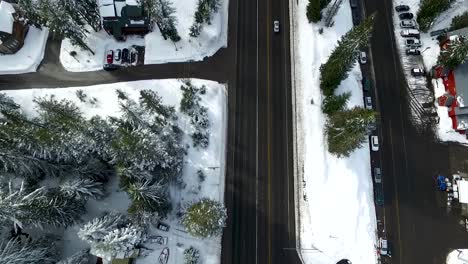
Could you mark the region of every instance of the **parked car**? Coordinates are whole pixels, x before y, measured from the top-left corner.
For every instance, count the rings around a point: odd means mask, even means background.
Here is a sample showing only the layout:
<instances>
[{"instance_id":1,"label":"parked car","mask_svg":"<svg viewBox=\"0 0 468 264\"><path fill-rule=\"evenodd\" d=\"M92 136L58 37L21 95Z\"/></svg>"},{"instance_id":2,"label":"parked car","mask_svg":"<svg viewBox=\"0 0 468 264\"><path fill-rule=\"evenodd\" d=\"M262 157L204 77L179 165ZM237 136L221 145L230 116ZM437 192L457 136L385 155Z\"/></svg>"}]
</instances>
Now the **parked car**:
<instances>
[{"instance_id":1,"label":"parked car","mask_svg":"<svg viewBox=\"0 0 468 264\"><path fill-rule=\"evenodd\" d=\"M415 21L411 19L412 20L402 20L400 23L400 27L403 28L414 28L416 27L416 23Z\"/></svg>"},{"instance_id":2,"label":"parked car","mask_svg":"<svg viewBox=\"0 0 468 264\"><path fill-rule=\"evenodd\" d=\"M410 7L407 5L399 5L395 7L395 11L398 12L406 12L410 10Z\"/></svg>"},{"instance_id":3,"label":"parked car","mask_svg":"<svg viewBox=\"0 0 468 264\"><path fill-rule=\"evenodd\" d=\"M121 59L121 49L117 49L115 52L114 57L114 61L119 62Z\"/></svg>"},{"instance_id":4,"label":"parked car","mask_svg":"<svg viewBox=\"0 0 468 264\"><path fill-rule=\"evenodd\" d=\"M357 8L358 7L357 0L350 0L351 9L352 8Z\"/></svg>"},{"instance_id":5,"label":"parked car","mask_svg":"<svg viewBox=\"0 0 468 264\"><path fill-rule=\"evenodd\" d=\"M275 20L273 24L274 27L273 28L275 33L279 33L280 31L280 22L277 20Z\"/></svg>"},{"instance_id":6,"label":"parked car","mask_svg":"<svg viewBox=\"0 0 468 264\"><path fill-rule=\"evenodd\" d=\"M380 183L382 182L381 169L379 167L375 167L377 168L374 168L374 179L375 183Z\"/></svg>"},{"instance_id":7,"label":"parked car","mask_svg":"<svg viewBox=\"0 0 468 264\"><path fill-rule=\"evenodd\" d=\"M372 136L371 137L371 150L374 151L379 151L379 143L378 136L374 135Z\"/></svg>"},{"instance_id":8,"label":"parked car","mask_svg":"<svg viewBox=\"0 0 468 264\"><path fill-rule=\"evenodd\" d=\"M106 60L107 64L113 64L113 58L114 54L113 50L111 50L107 51L107 53Z\"/></svg>"},{"instance_id":9,"label":"parked car","mask_svg":"<svg viewBox=\"0 0 468 264\"><path fill-rule=\"evenodd\" d=\"M383 187L382 183L376 183L374 186L374 195L375 203L380 206L383 206L384 204L384 196Z\"/></svg>"},{"instance_id":10,"label":"parked car","mask_svg":"<svg viewBox=\"0 0 468 264\"><path fill-rule=\"evenodd\" d=\"M401 36L404 37L409 37L418 38L420 37L420 33L419 30L413 29L405 29L407 30L402 30L400 33Z\"/></svg>"},{"instance_id":11,"label":"parked car","mask_svg":"<svg viewBox=\"0 0 468 264\"><path fill-rule=\"evenodd\" d=\"M148 236L148 241L149 239L150 243L155 243L159 245L167 245L168 241L168 237L158 236L150 236L149 238Z\"/></svg>"},{"instance_id":12,"label":"parked car","mask_svg":"<svg viewBox=\"0 0 468 264\"><path fill-rule=\"evenodd\" d=\"M361 64L366 64L367 62L367 55L365 51L361 51L359 54L359 60Z\"/></svg>"},{"instance_id":13,"label":"parked car","mask_svg":"<svg viewBox=\"0 0 468 264\"><path fill-rule=\"evenodd\" d=\"M377 129L377 125L375 121L371 122L370 122L367 127L368 134L369 132L370 134Z\"/></svg>"},{"instance_id":14,"label":"parked car","mask_svg":"<svg viewBox=\"0 0 468 264\"><path fill-rule=\"evenodd\" d=\"M363 76L362 82L363 90L367 92L370 91L370 82L368 78L364 77Z\"/></svg>"},{"instance_id":15,"label":"parked car","mask_svg":"<svg viewBox=\"0 0 468 264\"><path fill-rule=\"evenodd\" d=\"M157 229L162 230L160 231L165 231L165 232L169 231L169 225L165 224L161 222L160 221L157 225Z\"/></svg>"},{"instance_id":16,"label":"parked car","mask_svg":"<svg viewBox=\"0 0 468 264\"><path fill-rule=\"evenodd\" d=\"M352 262L350 260L346 259L342 259L335 264L352 264Z\"/></svg>"},{"instance_id":17,"label":"parked car","mask_svg":"<svg viewBox=\"0 0 468 264\"><path fill-rule=\"evenodd\" d=\"M125 47L122 51L122 57L121 59L122 63L128 63L129 61L129 50L126 48Z\"/></svg>"},{"instance_id":18,"label":"parked car","mask_svg":"<svg viewBox=\"0 0 468 264\"><path fill-rule=\"evenodd\" d=\"M401 20L406 19L413 19L414 15L413 14L409 12L407 12L399 14L399 17Z\"/></svg>"},{"instance_id":19,"label":"parked car","mask_svg":"<svg viewBox=\"0 0 468 264\"><path fill-rule=\"evenodd\" d=\"M412 76L417 77L424 76L425 74L425 73L424 69L420 68L415 68L411 69L411 72Z\"/></svg>"},{"instance_id":20,"label":"parked car","mask_svg":"<svg viewBox=\"0 0 468 264\"><path fill-rule=\"evenodd\" d=\"M413 38L409 38L405 40L406 47L411 48L417 48L421 47L421 41L419 39Z\"/></svg>"},{"instance_id":21,"label":"parked car","mask_svg":"<svg viewBox=\"0 0 468 264\"><path fill-rule=\"evenodd\" d=\"M132 65L136 65L137 64L138 52L134 49L133 48L130 54L130 62Z\"/></svg>"},{"instance_id":22,"label":"parked car","mask_svg":"<svg viewBox=\"0 0 468 264\"><path fill-rule=\"evenodd\" d=\"M380 255L386 256L388 253L388 243L387 239L379 238L379 245L380 251Z\"/></svg>"},{"instance_id":23,"label":"parked car","mask_svg":"<svg viewBox=\"0 0 468 264\"><path fill-rule=\"evenodd\" d=\"M406 54L409 55L419 55L421 54L420 50L416 49L406 49Z\"/></svg>"},{"instance_id":24,"label":"parked car","mask_svg":"<svg viewBox=\"0 0 468 264\"><path fill-rule=\"evenodd\" d=\"M372 106L372 101L371 97L365 97L365 107L366 109L370 109L374 108Z\"/></svg>"},{"instance_id":25,"label":"parked car","mask_svg":"<svg viewBox=\"0 0 468 264\"><path fill-rule=\"evenodd\" d=\"M360 14L359 13L357 9L355 12L352 12L352 17L353 25L355 25L355 26L360 24L361 20Z\"/></svg>"}]
</instances>

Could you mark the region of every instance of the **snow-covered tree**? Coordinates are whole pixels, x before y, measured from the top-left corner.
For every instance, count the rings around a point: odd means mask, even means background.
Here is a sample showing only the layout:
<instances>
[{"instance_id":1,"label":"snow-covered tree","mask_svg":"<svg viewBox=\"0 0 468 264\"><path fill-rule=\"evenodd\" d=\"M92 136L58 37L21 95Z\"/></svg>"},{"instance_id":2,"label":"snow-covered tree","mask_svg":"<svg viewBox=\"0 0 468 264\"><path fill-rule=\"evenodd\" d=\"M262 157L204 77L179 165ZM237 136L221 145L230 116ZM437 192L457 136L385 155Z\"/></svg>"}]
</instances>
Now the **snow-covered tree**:
<instances>
[{"instance_id":1,"label":"snow-covered tree","mask_svg":"<svg viewBox=\"0 0 468 264\"><path fill-rule=\"evenodd\" d=\"M65 259L58 262L57 264L89 264L91 258L90 257L90 249L85 249L80 251Z\"/></svg>"},{"instance_id":2,"label":"snow-covered tree","mask_svg":"<svg viewBox=\"0 0 468 264\"><path fill-rule=\"evenodd\" d=\"M455 69L458 66L466 62L468 58L468 41L464 36L460 36L456 39L451 40L449 44L447 49L441 51L438 60L439 60L439 64L451 69Z\"/></svg>"},{"instance_id":3,"label":"snow-covered tree","mask_svg":"<svg viewBox=\"0 0 468 264\"><path fill-rule=\"evenodd\" d=\"M105 236L113 230L124 227L127 222L127 220L125 216L119 213L112 212L101 216L103 217L96 218L84 225L78 232L79 238L91 244L98 242L103 240Z\"/></svg>"},{"instance_id":4,"label":"snow-covered tree","mask_svg":"<svg viewBox=\"0 0 468 264\"><path fill-rule=\"evenodd\" d=\"M199 250L191 246L190 248L184 250L184 264L198 264L199 262L200 255Z\"/></svg>"},{"instance_id":5,"label":"snow-covered tree","mask_svg":"<svg viewBox=\"0 0 468 264\"><path fill-rule=\"evenodd\" d=\"M96 182L90 179L81 179L70 179L64 182L60 186L60 191L67 196L73 198L87 200L91 198L94 199L98 199L104 196L104 191L102 182Z\"/></svg>"},{"instance_id":6,"label":"snow-covered tree","mask_svg":"<svg viewBox=\"0 0 468 264\"><path fill-rule=\"evenodd\" d=\"M356 60L358 55L359 48L364 47L368 44L373 28L373 21L375 16L374 14L363 20L360 25L358 25L344 35L338 43L338 46L334 49L327 62L320 66L320 86L322 91L325 96L331 96L343 79L347 78L348 74Z\"/></svg>"},{"instance_id":7,"label":"snow-covered tree","mask_svg":"<svg viewBox=\"0 0 468 264\"><path fill-rule=\"evenodd\" d=\"M33 241L29 242L20 240L14 238L7 241L0 242L0 264L51 264L56 263L56 259L50 257L51 248L40 245L38 245Z\"/></svg>"},{"instance_id":8,"label":"snow-covered tree","mask_svg":"<svg viewBox=\"0 0 468 264\"><path fill-rule=\"evenodd\" d=\"M194 236L201 237L210 237L220 235L222 232L223 227L224 229L227 216L226 209L222 203L210 199L204 198L199 201L192 204L182 218L182 222L188 232Z\"/></svg>"},{"instance_id":9,"label":"snow-covered tree","mask_svg":"<svg viewBox=\"0 0 468 264\"><path fill-rule=\"evenodd\" d=\"M322 112L328 115L335 113L335 112L344 110L348 101L351 96L351 92L347 92L340 95L334 95L328 96L323 100L322 105Z\"/></svg>"},{"instance_id":10,"label":"snow-covered tree","mask_svg":"<svg viewBox=\"0 0 468 264\"><path fill-rule=\"evenodd\" d=\"M307 7L307 17L310 23L311 22L315 22L313 23L320 21L322 16L321 15L321 1L319 0L309 0Z\"/></svg>"},{"instance_id":11,"label":"snow-covered tree","mask_svg":"<svg viewBox=\"0 0 468 264\"><path fill-rule=\"evenodd\" d=\"M191 27L190 30L190 36L196 38L194 37L198 37L201 32L202 29L204 24L211 24L211 21L213 14L217 12L220 6L220 0L198 0L197 9L194 15L194 22Z\"/></svg>"},{"instance_id":12,"label":"snow-covered tree","mask_svg":"<svg viewBox=\"0 0 468 264\"><path fill-rule=\"evenodd\" d=\"M177 42L181 39L179 35L176 27L177 23L177 19L175 15L175 9L170 1L166 0L145 0L148 1L154 1L154 7L155 12L154 13L155 19L154 19L162 34L164 38L169 37L172 41Z\"/></svg>"},{"instance_id":13,"label":"snow-covered tree","mask_svg":"<svg viewBox=\"0 0 468 264\"><path fill-rule=\"evenodd\" d=\"M126 190L132 200L132 203L128 210L129 213L133 215L139 212L157 213L160 215L165 216L168 212L170 208L168 185L161 180L157 181L143 180L130 181Z\"/></svg>"},{"instance_id":14,"label":"snow-covered tree","mask_svg":"<svg viewBox=\"0 0 468 264\"><path fill-rule=\"evenodd\" d=\"M367 139L367 129L370 123L375 122L376 118L376 115L374 111L358 107L348 110L335 112L334 114L330 116L326 126L326 132L328 143L328 148L329 152L338 156L347 156L356 149L360 147Z\"/></svg>"},{"instance_id":15,"label":"snow-covered tree","mask_svg":"<svg viewBox=\"0 0 468 264\"><path fill-rule=\"evenodd\" d=\"M183 97L180 104L180 111L191 117L191 123L194 127L195 131L192 135L193 146L196 147L200 146L204 148L208 147L209 143L210 128L210 124L208 114L208 109L200 104L201 99L200 95L206 92L206 86L198 87L194 86L189 80L180 87L183 92Z\"/></svg>"},{"instance_id":16,"label":"snow-covered tree","mask_svg":"<svg viewBox=\"0 0 468 264\"><path fill-rule=\"evenodd\" d=\"M418 24L421 30L425 32L429 29L433 21L444 11L450 8L452 0L422 0L420 4L419 9L416 16Z\"/></svg>"}]
</instances>

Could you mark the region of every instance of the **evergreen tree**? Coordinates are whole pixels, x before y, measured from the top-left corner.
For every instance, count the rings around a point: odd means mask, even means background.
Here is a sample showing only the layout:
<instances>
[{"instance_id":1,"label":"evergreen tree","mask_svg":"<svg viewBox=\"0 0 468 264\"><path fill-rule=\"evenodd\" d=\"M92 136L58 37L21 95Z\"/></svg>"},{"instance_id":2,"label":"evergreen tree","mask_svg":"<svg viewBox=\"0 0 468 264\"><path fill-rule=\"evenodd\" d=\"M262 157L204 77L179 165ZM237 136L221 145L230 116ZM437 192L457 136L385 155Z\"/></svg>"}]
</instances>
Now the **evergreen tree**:
<instances>
[{"instance_id":1,"label":"evergreen tree","mask_svg":"<svg viewBox=\"0 0 468 264\"><path fill-rule=\"evenodd\" d=\"M373 29L373 21L375 15L372 15L361 22L361 24L355 27L343 36L339 42L338 40L338 45L333 51L326 63L321 65L320 70L321 77L320 80L320 86L322 91L325 96L329 96L334 94L334 92L343 79L347 78L348 74L356 60L358 55L359 48L366 46L368 44L371 33Z\"/></svg>"},{"instance_id":2,"label":"evergreen tree","mask_svg":"<svg viewBox=\"0 0 468 264\"><path fill-rule=\"evenodd\" d=\"M184 250L184 264L198 264L199 262L200 255L199 250L191 246L190 248Z\"/></svg>"},{"instance_id":3,"label":"evergreen tree","mask_svg":"<svg viewBox=\"0 0 468 264\"><path fill-rule=\"evenodd\" d=\"M376 116L375 112L371 110L356 107L349 110L336 112L330 116L325 129L328 142L328 148L329 152L338 156L339 157L343 156L347 157L356 149L362 146L362 144L366 141L367 135L367 129L369 124L375 122Z\"/></svg>"},{"instance_id":4,"label":"evergreen tree","mask_svg":"<svg viewBox=\"0 0 468 264\"><path fill-rule=\"evenodd\" d=\"M143 5L145 10L147 10L151 23L156 23L162 34L165 39L168 37L174 42L178 42L181 39L179 35L176 27L177 23L177 19L174 14L176 10L172 5L172 3L168 0L142 0Z\"/></svg>"},{"instance_id":5,"label":"evergreen tree","mask_svg":"<svg viewBox=\"0 0 468 264\"><path fill-rule=\"evenodd\" d=\"M422 31L427 32L429 29L433 21L444 11L450 8L452 0L422 0L419 9L417 13L417 20L419 27Z\"/></svg>"},{"instance_id":6,"label":"evergreen tree","mask_svg":"<svg viewBox=\"0 0 468 264\"><path fill-rule=\"evenodd\" d=\"M315 23L321 20L321 1L319 0L309 0L309 2L307 6L307 15L309 22L313 22Z\"/></svg>"},{"instance_id":7,"label":"evergreen tree","mask_svg":"<svg viewBox=\"0 0 468 264\"><path fill-rule=\"evenodd\" d=\"M90 255L90 251L89 249L85 249L80 251L79 251L73 255L68 258L64 260L59 261L57 264L89 264L90 260L91 260Z\"/></svg>"},{"instance_id":8,"label":"evergreen tree","mask_svg":"<svg viewBox=\"0 0 468 264\"><path fill-rule=\"evenodd\" d=\"M105 236L113 230L123 227L127 224L127 220L125 216L119 213L112 212L101 216L103 217L96 218L84 225L78 232L78 237L88 243L93 244L103 240Z\"/></svg>"},{"instance_id":9,"label":"evergreen tree","mask_svg":"<svg viewBox=\"0 0 468 264\"><path fill-rule=\"evenodd\" d=\"M191 27L190 30L190 36L193 37L198 37L201 32L204 23L205 24L211 24L212 15L217 12L220 6L220 0L198 0L197 9L194 15L194 22Z\"/></svg>"},{"instance_id":10,"label":"evergreen tree","mask_svg":"<svg viewBox=\"0 0 468 264\"><path fill-rule=\"evenodd\" d=\"M197 237L210 237L219 235L222 233L222 229L225 227L225 223L227 216L226 210L223 204L216 201L205 198L197 202L192 204L182 218L182 222L185 227L190 234Z\"/></svg>"},{"instance_id":11,"label":"evergreen tree","mask_svg":"<svg viewBox=\"0 0 468 264\"><path fill-rule=\"evenodd\" d=\"M18 239L14 238L7 241L0 242L0 264L51 264L56 263L56 260L50 257L50 248L41 245L37 245L34 241L29 242L25 241L21 241Z\"/></svg>"},{"instance_id":12,"label":"evergreen tree","mask_svg":"<svg viewBox=\"0 0 468 264\"><path fill-rule=\"evenodd\" d=\"M81 179L70 179L66 181L60 185L60 191L66 196L71 198L87 200L91 198L96 199L102 198L104 195L103 184L100 182L96 182L90 179Z\"/></svg>"},{"instance_id":13,"label":"evergreen tree","mask_svg":"<svg viewBox=\"0 0 468 264\"><path fill-rule=\"evenodd\" d=\"M125 227L113 230L103 237L103 240L95 244L93 253L99 256L112 256L118 253L127 253L132 251L138 245L142 242L142 235L143 233L141 229L133 225L129 225Z\"/></svg>"},{"instance_id":14,"label":"evergreen tree","mask_svg":"<svg viewBox=\"0 0 468 264\"><path fill-rule=\"evenodd\" d=\"M459 36L457 40L451 40L447 49L441 51L438 59L438 63L443 66L448 68L453 69L466 62L468 58L468 41L463 36Z\"/></svg>"},{"instance_id":15,"label":"evergreen tree","mask_svg":"<svg viewBox=\"0 0 468 264\"><path fill-rule=\"evenodd\" d=\"M468 11L465 11L463 14L453 17L450 28L451 31L463 28L468 26Z\"/></svg>"},{"instance_id":16,"label":"evergreen tree","mask_svg":"<svg viewBox=\"0 0 468 264\"><path fill-rule=\"evenodd\" d=\"M345 107L351 96L351 92L347 92L340 95L334 95L328 96L324 99L323 103L322 108L323 113L330 115L338 111L341 111L345 109Z\"/></svg>"}]
</instances>

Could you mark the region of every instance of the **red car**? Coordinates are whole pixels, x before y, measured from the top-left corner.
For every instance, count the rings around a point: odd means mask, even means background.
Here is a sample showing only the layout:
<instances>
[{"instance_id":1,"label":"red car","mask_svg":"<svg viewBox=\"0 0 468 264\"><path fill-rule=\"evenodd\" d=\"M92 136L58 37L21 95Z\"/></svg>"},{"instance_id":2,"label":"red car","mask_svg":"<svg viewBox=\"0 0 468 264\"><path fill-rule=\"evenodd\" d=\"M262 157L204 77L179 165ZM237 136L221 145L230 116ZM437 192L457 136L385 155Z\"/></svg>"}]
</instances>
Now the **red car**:
<instances>
[{"instance_id":1,"label":"red car","mask_svg":"<svg viewBox=\"0 0 468 264\"><path fill-rule=\"evenodd\" d=\"M107 62L108 64L112 64L113 62L114 54L113 50L109 50L107 53Z\"/></svg>"}]
</instances>

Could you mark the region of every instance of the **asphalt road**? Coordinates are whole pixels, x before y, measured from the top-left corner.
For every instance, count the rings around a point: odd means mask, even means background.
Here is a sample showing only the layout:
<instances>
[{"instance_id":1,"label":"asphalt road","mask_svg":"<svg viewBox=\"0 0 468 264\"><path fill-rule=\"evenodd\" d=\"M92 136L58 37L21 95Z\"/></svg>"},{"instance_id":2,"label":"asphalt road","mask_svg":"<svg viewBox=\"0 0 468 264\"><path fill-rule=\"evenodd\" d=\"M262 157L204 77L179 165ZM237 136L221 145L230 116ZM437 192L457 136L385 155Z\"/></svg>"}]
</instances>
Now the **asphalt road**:
<instances>
[{"instance_id":1,"label":"asphalt road","mask_svg":"<svg viewBox=\"0 0 468 264\"><path fill-rule=\"evenodd\" d=\"M455 169L450 166L449 158L453 148L459 149L457 159L464 159L468 158L468 152L466 148L460 149L453 144L441 143L437 142L432 131L417 132L414 128L409 117L407 104L406 83L403 71L401 67L394 38L392 14L392 0L363 0L367 14L377 12L377 18L371 43L372 59L375 76L375 89L374 93L381 119L379 133L381 145L380 152L371 154L373 166L381 166L383 173L384 184L385 204L383 208L377 206L377 215L384 218L383 225L379 226L379 235L387 237L393 246L393 256L390 263L412 264L417 263L425 263L438 264L445 263L446 256L452 248L468 248L467 234L463 226L459 225L459 216L448 213L445 207L437 200L438 194L435 187L434 175L440 174L447 175ZM370 68L364 74L373 74Z\"/></svg>"}]
</instances>

